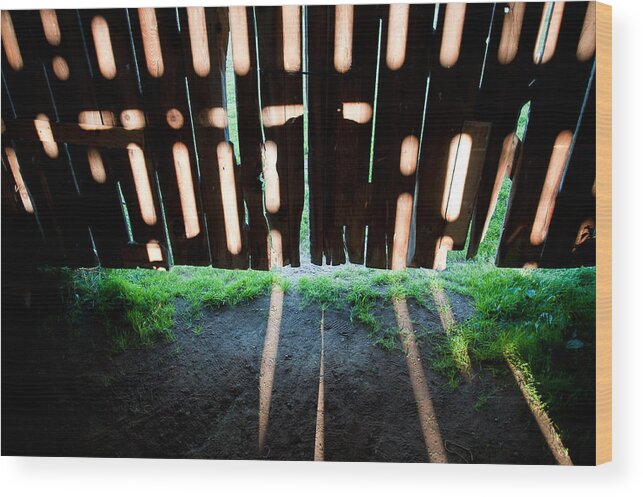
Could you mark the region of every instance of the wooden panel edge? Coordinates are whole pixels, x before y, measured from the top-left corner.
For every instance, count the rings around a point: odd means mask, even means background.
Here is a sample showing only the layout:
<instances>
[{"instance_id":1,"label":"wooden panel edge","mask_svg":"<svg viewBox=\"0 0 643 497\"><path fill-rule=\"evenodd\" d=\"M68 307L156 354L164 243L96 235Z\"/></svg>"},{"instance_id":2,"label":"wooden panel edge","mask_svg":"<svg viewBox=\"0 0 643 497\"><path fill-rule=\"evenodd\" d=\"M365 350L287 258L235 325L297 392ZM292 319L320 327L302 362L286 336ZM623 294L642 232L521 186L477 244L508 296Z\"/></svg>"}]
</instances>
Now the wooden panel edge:
<instances>
[{"instance_id":1,"label":"wooden panel edge","mask_svg":"<svg viewBox=\"0 0 643 497\"><path fill-rule=\"evenodd\" d=\"M597 247L596 332L596 464L601 464L612 460L612 249L612 222L611 217L612 165L612 6L596 2L596 100L596 145L597 175L596 179Z\"/></svg>"}]
</instances>

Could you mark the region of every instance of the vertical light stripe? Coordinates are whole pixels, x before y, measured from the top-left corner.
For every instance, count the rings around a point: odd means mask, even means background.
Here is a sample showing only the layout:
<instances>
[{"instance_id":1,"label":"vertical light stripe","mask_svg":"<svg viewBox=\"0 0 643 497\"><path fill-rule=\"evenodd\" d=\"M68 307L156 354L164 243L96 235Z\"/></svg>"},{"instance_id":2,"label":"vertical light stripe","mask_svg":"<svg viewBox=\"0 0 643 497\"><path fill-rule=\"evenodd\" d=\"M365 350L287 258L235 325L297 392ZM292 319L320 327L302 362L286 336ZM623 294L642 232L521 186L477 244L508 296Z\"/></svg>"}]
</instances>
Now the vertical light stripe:
<instances>
[{"instance_id":1,"label":"vertical light stripe","mask_svg":"<svg viewBox=\"0 0 643 497\"><path fill-rule=\"evenodd\" d=\"M61 33L57 18L56 11L52 9L42 9L40 12L41 21L46 40L51 46L58 46L61 42Z\"/></svg>"},{"instance_id":2,"label":"vertical light stripe","mask_svg":"<svg viewBox=\"0 0 643 497\"><path fill-rule=\"evenodd\" d=\"M414 396L421 428L429 461L433 463L444 463L448 462L435 411L422 365L424 361L420 354L406 300L397 298L393 300L397 325L400 332L400 340L403 347L405 359Z\"/></svg>"},{"instance_id":3,"label":"vertical light stripe","mask_svg":"<svg viewBox=\"0 0 643 497\"><path fill-rule=\"evenodd\" d=\"M417 164L419 148L419 141L417 137L413 135L409 135L404 138L401 145L400 160L400 171L403 176L410 176L414 174L417 168Z\"/></svg>"},{"instance_id":4,"label":"vertical light stripe","mask_svg":"<svg viewBox=\"0 0 643 497\"><path fill-rule=\"evenodd\" d=\"M239 76L244 76L248 74L250 70L250 56L248 27L246 7L229 7L229 18L231 34L233 63L235 74Z\"/></svg>"},{"instance_id":5,"label":"vertical light stripe","mask_svg":"<svg viewBox=\"0 0 643 497\"><path fill-rule=\"evenodd\" d=\"M94 181L100 184L104 184L107 178L106 172L100 151L94 147L88 147L87 152L88 164L89 162L91 176Z\"/></svg>"},{"instance_id":6,"label":"vertical light stripe","mask_svg":"<svg viewBox=\"0 0 643 497\"><path fill-rule=\"evenodd\" d=\"M208 43L208 37L205 11L203 7L186 7L187 13L191 48L193 67L196 74L201 77L206 77L210 72L210 57Z\"/></svg>"},{"instance_id":7,"label":"vertical light stripe","mask_svg":"<svg viewBox=\"0 0 643 497\"><path fill-rule=\"evenodd\" d=\"M451 141L447 163L447 172L443 192L441 213L443 218L449 222L453 222L457 220L460 215L472 147L472 137L466 133L462 133L454 136Z\"/></svg>"},{"instance_id":8,"label":"vertical light stripe","mask_svg":"<svg viewBox=\"0 0 643 497\"><path fill-rule=\"evenodd\" d=\"M194 186L190 162L189 152L187 146L181 142L176 142L173 146L173 155L176 175L185 229L186 238L190 239L196 237L200 232L200 227L197 210Z\"/></svg>"},{"instance_id":9,"label":"vertical light stripe","mask_svg":"<svg viewBox=\"0 0 643 497\"><path fill-rule=\"evenodd\" d=\"M552 2L548 2L544 5L538 34L536 40L536 45L534 51L534 63L539 64L544 64L550 61L554 57L563 16L565 5L563 0L558 2L553 2L553 7L549 21L547 23L548 11L551 7Z\"/></svg>"},{"instance_id":10,"label":"vertical light stripe","mask_svg":"<svg viewBox=\"0 0 643 497\"><path fill-rule=\"evenodd\" d=\"M439 59L442 67L450 68L456 64L459 58L466 11L466 3L448 3L446 6L443 24L443 28Z\"/></svg>"},{"instance_id":11,"label":"vertical light stripe","mask_svg":"<svg viewBox=\"0 0 643 497\"><path fill-rule=\"evenodd\" d=\"M265 207L267 212L274 214L278 212L280 208L280 194L279 175L277 169L278 152L276 143L268 139L262 149L263 155L264 199Z\"/></svg>"},{"instance_id":12,"label":"vertical light stripe","mask_svg":"<svg viewBox=\"0 0 643 497\"><path fill-rule=\"evenodd\" d=\"M573 137L571 130L563 130L556 137L550 158L547 172L540 196L539 201L530 236L530 241L532 245L539 245L543 243L547 237L549 227L554 211L557 195L560 188L564 170Z\"/></svg>"},{"instance_id":13,"label":"vertical light stripe","mask_svg":"<svg viewBox=\"0 0 643 497\"><path fill-rule=\"evenodd\" d=\"M162 77L164 73L164 64L159 34L159 29L154 8L139 8L138 12L146 64L149 74L153 77L158 78Z\"/></svg>"},{"instance_id":14,"label":"vertical light stripe","mask_svg":"<svg viewBox=\"0 0 643 497\"><path fill-rule=\"evenodd\" d=\"M412 212L413 208L413 197L409 192L404 192L398 196L397 202L393 243L393 251L391 259L391 269L397 271L406 269L406 265L408 250L408 245L410 233Z\"/></svg>"},{"instance_id":15,"label":"vertical light stripe","mask_svg":"<svg viewBox=\"0 0 643 497\"><path fill-rule=\"evenodd\" d=\"M334 45L334 66L337 72L341 73L345 73L350 70L352 63L353 27L353 5L335 5L335 22Z\"/></svg>"},{"instance_id":16,"label":"vertical light stripe","mask_svg":"<svg viewBox=\"0 0 643 497\"><path fill-rule=\"evenodd\" d=\"M117 71L111 40L109 27L107 22L103 16L97 16L92 19L91 25L92 33L98 61L99 69L103 77L110 80L115 78Z\"/></svg>"},{"instance_id":17,"label":"vertical light stripe","mask_svg":"<svg viewBox=\"0 0 643 497\"><path fill-rule=\"evenodd\" d=\"M34 211L30 196L21 173L21 169L14 149L6 146L5 151L14 180L25 211L32 214Z\"/></svg>"},{"instance_id":18,"label":"vertical light stripe","mask_svg":"<svg viewBox=\"0 0 643 497\"><path fill-rule=\"evenodd\" d=\"M23 68L24 64L17 38L10 13L6 10L3 10L1 14L1 35L2 43L9 66L15 71L19 71Z\"/></svg>"},{"instance_id":19,"label":"vertical light stripe","mask_svg":"<svg viewBox=\"0 0 643 497\"><path fill-rule=\"evenodd\" d=\"M523 21L526 5L524 2L512 2L507 5L508 11L504 16L500 42L498 49L498 60L500 64L506 65L511 63L516 57L518 50Z\"/></svg>"},{"instance_id":20,"label":"vertical light stripe","mask_svg":"<svg viewBox=\"0 0 643 497\"><path fill-rule=\"evenodd\" d=\"M139 145L131 143L127 146L130 163L140 208L143 221L148 225L155 225L157 221L157 216L155 210L151 187L143 150Z\"/></svg>"},{"instance_id":21,"label":"vertical light stripe","mask_svg":"<svg viewBox=\"0 0 643 497\"><path fill-rule=\"evenodd\" d=\"M391 4L389 7L389 13L387 33L387 39L386 62L388 68L393 71L398 70L404 65L407 44L408 22L410 6L407 4Z\"/></svg>"},{"instance_id":22,"label":"vertical light stripe","mask_svg":"<svg viewBox=\"0 0 643 497\"><path fill-rule=\"evenodd\" d=\"M287 72L297 72L301 70L301 23L300 6L291 6L282 6L282 28L283 56L284 70Z\"/></svg>"},{"instance_id":23,"label":"vertical light stripe","mask_svg":"<svg viewBox=\"0 0 643 497\"><path fill-rule=\"evenodd\" d=\"M220 142L217 146L217 158L219 169L220 188L222 199L227 248L230 253L235 255L241 252L242 244L240 228L234 169L233 152L230 143L226 142Z\"/></svg>"},{"instance_id":24,"label":"vertical light stripe","mask_svg":"<svg viewBox=\"0 0 643 497\"><path fill-rule=\"evenodd\" d=\"M596 42L596 6L595 2L591 1L588 4L581 34L579 38L576 55L578 60L582 62L588 61L595 54Z\"/></svg>"}]
</instances>

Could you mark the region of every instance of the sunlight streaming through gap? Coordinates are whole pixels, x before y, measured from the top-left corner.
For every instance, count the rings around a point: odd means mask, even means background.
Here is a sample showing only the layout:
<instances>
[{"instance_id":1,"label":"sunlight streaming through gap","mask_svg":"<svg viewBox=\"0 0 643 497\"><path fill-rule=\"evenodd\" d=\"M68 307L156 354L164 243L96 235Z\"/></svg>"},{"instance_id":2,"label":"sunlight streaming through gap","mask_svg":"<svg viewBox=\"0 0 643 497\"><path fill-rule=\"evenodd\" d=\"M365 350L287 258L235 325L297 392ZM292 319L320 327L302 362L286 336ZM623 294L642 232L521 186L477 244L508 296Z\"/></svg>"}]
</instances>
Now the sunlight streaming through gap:
<instances>
[{"instance_id":1,"label":"sunlight streaming through gap","mask_svg":"<svg viewBox=\"0 0 643 497\"><path fill-rule=\"evenodd\" d=\"M412 387L425 444L430 462L435 463L448 463L436 415L422 364L422 358L419 352L413 327L406 300L397 298L393 302L397 325L400 331L400 338L403 348L406 362Z\"/></svg>"},{"instance_id":2,"label":"sunlight streaming through gap","mask_svg":"<svg viewBox=\"0 0 643 497\"><path fill-rule=\"evenodd\" d=\"M258 412L259 422L258 451L260 455L263 451L267 433L275 370L282 316L284 293L280 286L274 282L272 288L268 319L261 362L259 380L259 408Z\"/></svg>"}]
</instances>

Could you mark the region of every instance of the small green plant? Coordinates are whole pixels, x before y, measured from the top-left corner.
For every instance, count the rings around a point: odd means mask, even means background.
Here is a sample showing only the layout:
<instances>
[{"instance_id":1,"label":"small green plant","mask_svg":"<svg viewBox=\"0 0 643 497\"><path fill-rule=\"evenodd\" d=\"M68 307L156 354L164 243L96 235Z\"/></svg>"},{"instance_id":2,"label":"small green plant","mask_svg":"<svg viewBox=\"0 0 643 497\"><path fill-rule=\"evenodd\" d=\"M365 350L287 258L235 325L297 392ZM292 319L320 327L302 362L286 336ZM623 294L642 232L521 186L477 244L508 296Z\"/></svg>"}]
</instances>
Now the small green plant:
<instances>
[{"instance_id":1,"label":"small green plant","mask_svg":"<svg viewBox=\"0 0 643 497\"><path fill-rule=\"evenodd\" d=\"M478 412L482 411L488 407L490 399L495 395L491 392L486 391L482 391L479 395L474 405L474 409Z\"/></svg>"},{"instance_id":2,"label":"small green plant","mask_svg":"<svg viewBox=\"0 0 643 497\"><path fill-rule=\"evenodd\" d=\"M400 337L404 339L399 329L390 327L385 329L380 333L374 332L370 334L371 338L373 341L374 345L386 351L390 351L399 348L399 343L398 341Z\"/></svg>"}]
</instances>

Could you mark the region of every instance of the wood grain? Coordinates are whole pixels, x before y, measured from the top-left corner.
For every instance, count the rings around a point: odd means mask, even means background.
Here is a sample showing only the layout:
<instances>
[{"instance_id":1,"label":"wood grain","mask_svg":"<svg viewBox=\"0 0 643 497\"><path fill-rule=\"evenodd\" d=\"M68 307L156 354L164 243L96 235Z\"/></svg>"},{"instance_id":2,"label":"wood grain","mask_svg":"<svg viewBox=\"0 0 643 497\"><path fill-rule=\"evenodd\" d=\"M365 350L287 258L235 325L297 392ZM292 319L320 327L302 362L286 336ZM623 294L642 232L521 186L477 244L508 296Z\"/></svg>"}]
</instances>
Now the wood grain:
<instances>
[{"instance_id":1,"label":"wood grain","mask_svg":"<svg viewBox=\"0 0 643 497\"><path fill-rule=\"evenodd\" d=\"M596 341L596 463L600 464L611 461L612 457L612 301L612 254L611 250L612 236L611 206L612 130L612 99L612 10L610 5L596 3L597 38L596 43L597 82L596 146L597 160L596 194L597 202L597 260Z\"/></svg>"}]
</instances>

